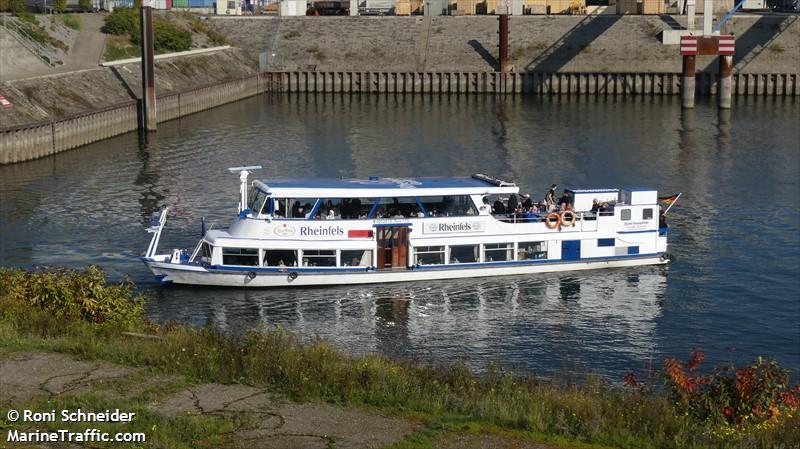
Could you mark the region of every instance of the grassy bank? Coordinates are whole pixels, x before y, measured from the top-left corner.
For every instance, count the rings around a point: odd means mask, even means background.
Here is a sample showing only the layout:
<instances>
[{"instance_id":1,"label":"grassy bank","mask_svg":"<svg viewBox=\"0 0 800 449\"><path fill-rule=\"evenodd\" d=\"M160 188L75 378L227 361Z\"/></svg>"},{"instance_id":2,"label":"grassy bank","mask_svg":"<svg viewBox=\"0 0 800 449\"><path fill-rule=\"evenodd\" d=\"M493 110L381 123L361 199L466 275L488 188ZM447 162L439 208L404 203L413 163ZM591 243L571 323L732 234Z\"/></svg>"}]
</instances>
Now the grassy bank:
<instances>
[{"instance_id":1,"label":"grassy bank","mask_svg":"<svg viewBox=\"0 0 800 449\"><path fill-rule=\"evenodd\" d=\"M131 284L107 285L100 270L91 268L81 272L56 271L35 273L0 269L0 351L36 349L66 353L84 358L142 367L163 375L180 374L190 381L245 384L267 388L296 400L320 400L332 403L365 406L400 416L410 417L423 423L426 429L403 441L400 447L430 447L437 432L483 432L503 433L566 447L670 448L795 447L800 439L800 390L789 388L786 372L773 362L761 360L742 368L727 367L711 372L700 371L701 353L695 353L687 363L668 358L663 375L664 389L641 385L630 375L623 389L595 377L579 385L515 377L498 369L478 377L462 366L433 367L390 360L380 356L350 357L319 340L305 345L284 330L257 330L238 338L209 329L149 323L141 318L143 298L135 295ZM154 338L131 338L130 332L145 334ZM224 422L214 422L216 427L225 428Z\"/></svg>"}]
</instances>

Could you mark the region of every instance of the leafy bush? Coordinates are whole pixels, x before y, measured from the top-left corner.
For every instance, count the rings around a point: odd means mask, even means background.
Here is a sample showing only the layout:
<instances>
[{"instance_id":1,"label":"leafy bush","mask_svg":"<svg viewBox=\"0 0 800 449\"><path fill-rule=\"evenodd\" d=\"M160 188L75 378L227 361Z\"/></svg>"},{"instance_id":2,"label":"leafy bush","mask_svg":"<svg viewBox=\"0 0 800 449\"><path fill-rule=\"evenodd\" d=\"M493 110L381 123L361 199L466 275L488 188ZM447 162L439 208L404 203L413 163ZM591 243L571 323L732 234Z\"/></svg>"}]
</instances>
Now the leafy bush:
<instances>
[{"instance_id":1,"label":"leafy bush","mask_svg":"<svg viewBox=\"0 0 800 449\"><path fill-rule=\"evenodd\" d=\"M162 20L155 20L153 26L155 52L173 52L190 50L192 42L191 33L185 29L174 25L170 22Z\"/></svg>"},{"instance_id":2,"label":"leafy bush","mask_svg":"<svg viewBox=\"0 0 800 449\"><path fill-rule=\"evenodd\" d=\"M138 11L134 8L115 8L114 11L105 18L104 32L116 35L127 35L131 37L138 36L139 33L140 23Z\"/></svg>"},{"instance_id":3,"label":"leafy bush","mask_svg":"<svg viewBox=\"0 0 800 449\"><path fill-rule=\"evenodd\" d=\"M93 10L92 9L92 1L90 0L79 0L79 6L81 10L85 12Z\"/></svg>"},{"instance_id":4,"label":"leafy bush","mask_svg":"<svg viewBox=\"0 0 800 449\"><path fill-rule=\"evenodd\" d=\"M67 5L67 0L54 0L54 1L53 5L55 10L59 13L64 13L62 12L66 11Z\"/></svg>"},{"instance_id":5,"label":"leafy bush","mask_svg":"<svg viewBox=\"0 0 800 449\"><path fill-rule=\"evenodd\" d=\"M168 21L155 18L153 26L153 32L154 48L157 53L168 52L184 51L191 48L192 41L191 34L188 30L177 26ZM121 36L127 36L132 44L138 45L140 40L140 20L137 8L118 8L106 17L104 32Z\"/></svg>"},{"instance_id":6,"label":"leafy bush","mask_svg":"<svg viewBox=\"0 0 800 449\"><path fill-rule=\"evenodd\" d=\"M17 14L25 10L25 5L24 0L0 0L0 12L11 12Z\"/></svg>"},{"instance_id":7,"label":"leafy bush","mask_svg":"<svg viewBox=\"0 0 800 449\"><path fill-rule=\"evenodd\" d=\"M667 386L674 400L690 414L697 418L732 426L745 427L764 423L785 414L789 415L800 412L800 384L792 389L789 384L789 373L774 360L768 361L761 358L746 366L739 368L732 364L715 370L707 375L699 374L699 367L704 358L703 352L696 350L691 353L690 359L684 364L674 358L666 358L665 365Z\"/></svg>"},{"instance_id":8,"label":"leafy bush","mask_svg":"<svg viewBox=\"0 0 800 449\"><path fill-rule=\"evenodd\" d=\"M143 309L143 298L132 295L132 283L126 282L116 285L106 285L104 273L99 267L91 266L83 271L57 270L33 271L0 269L0 317L12 317L21 326L31 325L42 331L41 324L54 323L56 328L72 321L83 321L96 324L127 328L140 323Z\"/></svg>"}]
</instances>

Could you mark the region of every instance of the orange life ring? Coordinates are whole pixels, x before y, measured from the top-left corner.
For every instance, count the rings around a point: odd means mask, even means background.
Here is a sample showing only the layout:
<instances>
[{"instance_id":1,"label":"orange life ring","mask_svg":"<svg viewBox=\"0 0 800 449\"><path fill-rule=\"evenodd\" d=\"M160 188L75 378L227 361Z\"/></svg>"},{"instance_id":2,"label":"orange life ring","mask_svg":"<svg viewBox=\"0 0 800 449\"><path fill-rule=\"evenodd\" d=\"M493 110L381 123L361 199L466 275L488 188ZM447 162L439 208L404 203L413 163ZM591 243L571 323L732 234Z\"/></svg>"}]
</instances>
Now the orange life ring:
<instances>
[{"instance_id":1,"label":"orange life ring","mask_svg":"<svg viewBox=\"0 0 800 449\"><path fill-rule=\"evenodd\" d=\"M562 218L557 213L553 212L547 214L544 221L546 226L550 229L554 229L560 226L562 222ZM552 218L555 218L555 222L551 221Z\"/></svg>"},{"instance_id":2,"label":"orange life ring","mask_svg":"<svg viewBox=\"0 0 800 449\"><path fill-rule=\"evenodd\" d=\"M577 216L573 211L567 210L561 213L560 217L562 226L567 227L573 226L576 222Z\"/></svg>"}]
</instances>

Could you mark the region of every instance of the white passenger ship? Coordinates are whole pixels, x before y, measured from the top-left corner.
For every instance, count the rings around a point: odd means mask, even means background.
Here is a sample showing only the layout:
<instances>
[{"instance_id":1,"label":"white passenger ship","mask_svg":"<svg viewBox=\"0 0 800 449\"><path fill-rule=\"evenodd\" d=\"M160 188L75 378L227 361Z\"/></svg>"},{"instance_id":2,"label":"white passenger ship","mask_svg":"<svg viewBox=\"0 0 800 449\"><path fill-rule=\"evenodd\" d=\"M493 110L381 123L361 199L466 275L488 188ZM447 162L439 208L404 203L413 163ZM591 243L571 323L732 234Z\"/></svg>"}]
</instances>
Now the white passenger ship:
<instances>
[{"instance_id":1,"label":"white passenger ship","mask_svg":"<svg viewBox=\"0 0 800 449\"><path fill-rule=\"evenodd\" d=\"M154 234L143 261L162 283L251 287L267 287L357 284L525 274L667 263L667 228L660 218L657 191L645 189L617 189L567 190L568 205L559 211L500 213L490 205L520 193L517 185L481 174L463 178L436 178L300 179L253 182L249 196L247 177L256 167L238 167L229 170L240 173L241 186L239 212L229 228L206 231L194 251L175 250L168 254L155 254L168 210L162 210L149 230ZM608 205L600 211L594 203Z\"/></svg>"}]
</instances>

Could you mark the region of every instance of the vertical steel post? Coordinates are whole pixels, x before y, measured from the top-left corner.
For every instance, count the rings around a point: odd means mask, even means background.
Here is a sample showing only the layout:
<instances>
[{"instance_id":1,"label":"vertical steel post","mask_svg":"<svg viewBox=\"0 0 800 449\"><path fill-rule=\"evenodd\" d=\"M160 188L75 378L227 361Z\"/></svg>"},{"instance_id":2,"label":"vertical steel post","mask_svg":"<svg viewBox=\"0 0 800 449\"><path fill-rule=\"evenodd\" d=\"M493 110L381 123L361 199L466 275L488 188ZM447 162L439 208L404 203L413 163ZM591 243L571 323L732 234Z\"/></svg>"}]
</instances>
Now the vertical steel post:
<instances>
[{"instance_id":1,"label":"vertical steel post","mask_svg":"<svg viewBox=\"0 0 800 449\"><path fill-rule=\"evenodd\" d=\"M499 14L499 71L503 73L508 72L509 60L508 52L509 48L509 21L508 14Z\"/></svg>"},{"instance_id":2,"label":"vertical steel post","mask_svg":"<svg viewBox=\"0 0 800 449\"><path fill-rule=\"evenodd\" d=\"M733 55L719 55L719 68L718 103L720 109L730 109L732 100L732 83L733 61Z\"/></svg>"},{"instance_id":3,"label":"vertical steel post","mask_svg":"<svg viewBox=\"0 0 800 449\"><path fill-rule=\"evenodd\" d=\"M142 6L140 10L141 54L142 90L142 123L147 131L155 131L157 127L156 98L154 78L154 55L153 32L152 7L146 6Z\"/></svg>"},{"instance_id":4,"label":"vertical steel post","mask_svg":"<svg viewBox=\"0 0 800 449\"><path fill-rule=\"evenodd\" d=\"M695 104L695 63L696 55L683 55L683 66L681 84L682 108L694 108Z\"/></svg>"}]
</instances>

